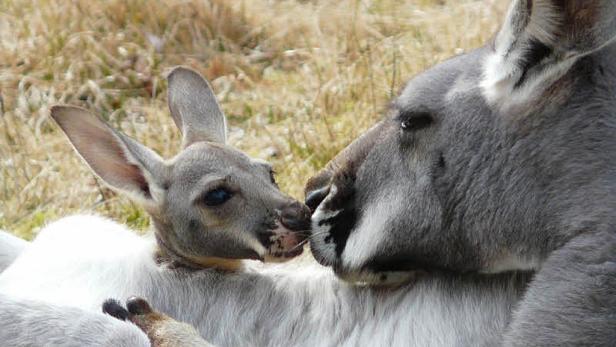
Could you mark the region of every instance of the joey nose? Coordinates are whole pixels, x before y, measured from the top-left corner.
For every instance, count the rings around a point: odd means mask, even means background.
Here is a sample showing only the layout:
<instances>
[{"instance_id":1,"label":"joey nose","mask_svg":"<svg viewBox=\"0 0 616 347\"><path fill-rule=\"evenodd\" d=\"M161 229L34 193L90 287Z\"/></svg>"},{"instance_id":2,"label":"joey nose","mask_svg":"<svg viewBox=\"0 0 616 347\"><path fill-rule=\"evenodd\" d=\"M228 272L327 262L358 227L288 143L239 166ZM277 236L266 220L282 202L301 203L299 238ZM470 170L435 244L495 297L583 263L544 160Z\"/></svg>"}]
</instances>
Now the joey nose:
<instances>
[{"instance_id":1,"label":"joey nose","mask_svg":"<svg viewBox=\"0 0 616 347\"><path fill-rule=\"evenodd\" d=\"M280 219L283 226L291 230L296 231L302 231L310 229L311 219L311 212L309 208L305 205L297 201L294 201L286 206L281 210Z\"/></svg>"}]
</instances>

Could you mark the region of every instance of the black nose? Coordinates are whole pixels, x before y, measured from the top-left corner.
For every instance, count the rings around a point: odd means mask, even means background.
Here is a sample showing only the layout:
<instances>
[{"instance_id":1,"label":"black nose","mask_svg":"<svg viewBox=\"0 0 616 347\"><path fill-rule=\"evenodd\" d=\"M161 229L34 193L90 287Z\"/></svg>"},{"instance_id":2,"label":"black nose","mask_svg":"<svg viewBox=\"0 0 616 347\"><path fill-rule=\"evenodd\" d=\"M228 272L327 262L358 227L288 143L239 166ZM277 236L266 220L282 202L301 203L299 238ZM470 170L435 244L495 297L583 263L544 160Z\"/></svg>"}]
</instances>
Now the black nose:
<instances>
[{"instance_id":1,"label":"black nose","mask_svg":"<svg viewBox=\"0 0 616 347\"><path fill-rule=\"evenodd\" d=\"M308 191L306 196L305 203L311 210L312 211L314 211L325 198L329 193L330 189L330 185L323 187L309 192Z\"/></svg>"},{"instance_id":2,"label":"black nose","mask_svg":"<svg viewBox=\"0 0 616 347\"><path fill-rule=\"evenodd\" d=\"M311 219L311 212L309 208L305 205L297 201L296 200L282 209L280 219L282 224L287 228L294 231L306 231L310 229Z\"/></svg>"}]
</instances>

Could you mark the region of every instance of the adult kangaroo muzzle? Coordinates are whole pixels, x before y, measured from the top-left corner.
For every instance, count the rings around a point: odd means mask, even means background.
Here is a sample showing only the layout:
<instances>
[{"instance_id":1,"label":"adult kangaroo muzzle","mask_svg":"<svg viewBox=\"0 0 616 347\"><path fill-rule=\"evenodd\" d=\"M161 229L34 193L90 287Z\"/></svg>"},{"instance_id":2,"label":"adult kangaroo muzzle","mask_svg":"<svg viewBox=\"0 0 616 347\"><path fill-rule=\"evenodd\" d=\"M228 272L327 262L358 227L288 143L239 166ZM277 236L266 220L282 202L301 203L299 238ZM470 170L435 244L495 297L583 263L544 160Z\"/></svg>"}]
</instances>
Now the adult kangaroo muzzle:
<instances>
[{"instance_id":1,"label":"adult kangaroo muzzle","mask_svg":"<svg viewBox=\"0 0 616 347\"><path fill-rule=\"evenodd\" d=\"M419 269L491 273L518 270L538 271L512 321L504 345L594 345L612 345L616 342L616 116L616 1L513 1L500 31L486 46L443 62L413 78L392 103L387 116L338 155L306 187L306 201L313 211L312 252L320 263L333 267L342 278L367 282L400 280L400 276L390 277L388 273L403 274Z\"/></svg>"}]
</instances>

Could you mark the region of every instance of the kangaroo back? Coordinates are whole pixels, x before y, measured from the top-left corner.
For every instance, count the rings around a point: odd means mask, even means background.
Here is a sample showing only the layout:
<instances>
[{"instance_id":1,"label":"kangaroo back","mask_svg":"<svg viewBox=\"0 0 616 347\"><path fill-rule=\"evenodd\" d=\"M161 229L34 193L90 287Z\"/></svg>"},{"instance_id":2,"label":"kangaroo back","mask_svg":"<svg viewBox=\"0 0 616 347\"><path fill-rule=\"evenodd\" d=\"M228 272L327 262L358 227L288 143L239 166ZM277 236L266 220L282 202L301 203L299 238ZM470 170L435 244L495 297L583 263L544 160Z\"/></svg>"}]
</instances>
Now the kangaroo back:
<instances>
[{"instance_id":1,"label":"kangaroo back","mask_svg":"<svg viewBox=\"0 0 616 347\"><path fill-rule=\"evenodd\" d=\"M0 229L0 273L4 271L22 252L27 246L28 242L9 233Z\"/></svg>"}]
</instances>

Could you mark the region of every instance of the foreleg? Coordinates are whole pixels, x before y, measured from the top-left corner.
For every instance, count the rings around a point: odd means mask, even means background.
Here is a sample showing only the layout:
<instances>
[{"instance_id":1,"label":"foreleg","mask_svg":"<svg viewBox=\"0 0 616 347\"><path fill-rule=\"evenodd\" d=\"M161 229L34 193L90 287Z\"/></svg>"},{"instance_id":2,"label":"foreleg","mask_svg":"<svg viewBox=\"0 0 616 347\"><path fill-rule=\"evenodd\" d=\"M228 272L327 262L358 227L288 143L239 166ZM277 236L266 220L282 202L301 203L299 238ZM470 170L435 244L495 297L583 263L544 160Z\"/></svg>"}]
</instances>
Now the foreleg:
<instances>
[{"instance_id":1,"label":"foreleg","mask_svg":"<svg viewBox=\"0 0 616 347\"><path fill-rule=\"evenodd\" d=\"M16 299L0 293L0 341L2 346L20 347L33 346L48 346L79 347L86 346L101 347L106 346L131 347L135 346L142 347L150 346L148 338L140 329L131 323L123 322L103 313L91 312L76 308L50 305L45 303L31 300Z\"/></svg>"},{"instance_id":2,"label":"foreleg","mask_svg":"<svg viewBox=\"0 0 616 347\"><path fill-rule=\"evenodd\" d=\"M504 345L508 347L521 346L616 346L616 233L603 232L579 236L551 255L544 264L530 285L525 296L516 312L508 333L506 334Z\"/></svg>"}]
</instances>

